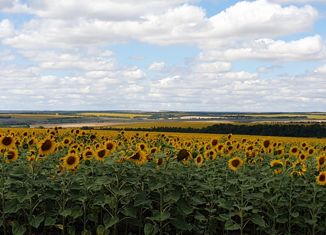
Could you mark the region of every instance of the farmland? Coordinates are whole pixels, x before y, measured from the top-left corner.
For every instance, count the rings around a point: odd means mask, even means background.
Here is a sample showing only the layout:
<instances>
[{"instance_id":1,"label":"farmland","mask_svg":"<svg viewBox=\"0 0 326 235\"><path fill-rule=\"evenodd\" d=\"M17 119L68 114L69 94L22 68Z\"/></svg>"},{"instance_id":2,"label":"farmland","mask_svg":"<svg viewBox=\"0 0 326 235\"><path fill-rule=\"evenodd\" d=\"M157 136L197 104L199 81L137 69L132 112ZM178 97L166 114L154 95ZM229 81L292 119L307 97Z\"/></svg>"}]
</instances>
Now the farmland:
<instances>
[{"instance_id":1,"label":"farmland","mask_svg":"<svg viewBox=\"0 0 326 235\"><path fill-rule=\"evenodd\" d=\"M134 131L86 130L78 128L52 128L48 129L26 128L6 128L0 130L0 218L0 234L251 234L322 234L326 229L326 181L326 140L318 138L297 138L220 134L146 132Z\"/></svg>"}]
</instances>

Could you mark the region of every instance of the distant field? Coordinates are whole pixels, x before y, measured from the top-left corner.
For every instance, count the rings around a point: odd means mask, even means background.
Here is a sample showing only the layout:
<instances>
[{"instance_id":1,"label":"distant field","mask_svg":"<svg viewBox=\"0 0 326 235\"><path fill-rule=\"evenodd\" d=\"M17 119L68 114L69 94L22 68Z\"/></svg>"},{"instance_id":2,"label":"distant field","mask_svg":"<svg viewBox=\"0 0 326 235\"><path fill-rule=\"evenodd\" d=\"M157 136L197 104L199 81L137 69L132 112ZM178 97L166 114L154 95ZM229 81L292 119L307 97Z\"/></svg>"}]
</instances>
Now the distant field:
<instances>
[{"instance_id":1,"label":"distant field","mask_svg":"<svg viewBox=\"0 0 326 235\"><path fill-rule=\"evenodd\" d=\"M252 117L269 118L281 118L285 117L296 118L300 118L317 119L321 119L326 120L326 114L247 114L242 116L247 117ZM228 116L235 116L233 115L225 115Z\"/></svg>"},{"instance_id":2,"label":"distant field","mask_svg":"<svg viewBox=\"0 0 326 235\"><path fill-rule=\"evenodd\" d=\"M103 117L107 117L122 118L128 118L132 119L138 117L148 117L152 115L143 114L131 113L99 113L93 112L95 113L88 112L90 113L78 113L78 115L83 116Z\"/></svg>"},{"instance_id":3,"label":"distant field","mask_svg":"<svg viewBox=\"0 0 326 235\"><path fill-rule=\"evenodd\" d=\"M117 128L130 128L134 129L141 128L155 128L162 127L181 128L198 128L198 129L207 127L222 122L200 121L158 121L156 122L144 122L132 123L118 124L114 124L110 125L110 127Z\"/></svg>"},{"instance_id":4,"label":"distant field","mask_svg":"<svg viewBox=\"0 0 326 235\"><path fill-rule=\"evenodd\" d=\"M79 116L66 115L56 114L0 114L0 117L7 117L19 119L55 119L70 118L74 118Z\"/></svg>"}]
</instances>

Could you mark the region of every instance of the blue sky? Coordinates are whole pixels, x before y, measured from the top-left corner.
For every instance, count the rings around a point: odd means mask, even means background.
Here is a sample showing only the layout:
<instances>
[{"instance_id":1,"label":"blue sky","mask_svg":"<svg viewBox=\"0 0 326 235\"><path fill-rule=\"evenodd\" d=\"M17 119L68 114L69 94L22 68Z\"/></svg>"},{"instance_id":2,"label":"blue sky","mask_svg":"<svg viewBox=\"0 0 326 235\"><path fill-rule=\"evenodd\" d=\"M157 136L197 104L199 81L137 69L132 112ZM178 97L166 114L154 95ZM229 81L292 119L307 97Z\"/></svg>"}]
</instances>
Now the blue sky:
<instances>
[{"instance_id":1,"label":"blue sky","mask_svg":"<svg viewBox=\"0 0 326 235\"><path fill-rule=\"evenodd\" d=\"M154 0L150 1L138 0L136 6L132 0L121 1L111 0L60 0L56 1L20 0L1 0L0 5L0 66L1 110L15 109L20 110L36 109L45 110L101 110L118 109L157 110L244 111L252 112L326 111L326 48L325 44L326 32L326 1L316 0L265 0L247 1L225 0Z\"/></svg>"}]
</instances>

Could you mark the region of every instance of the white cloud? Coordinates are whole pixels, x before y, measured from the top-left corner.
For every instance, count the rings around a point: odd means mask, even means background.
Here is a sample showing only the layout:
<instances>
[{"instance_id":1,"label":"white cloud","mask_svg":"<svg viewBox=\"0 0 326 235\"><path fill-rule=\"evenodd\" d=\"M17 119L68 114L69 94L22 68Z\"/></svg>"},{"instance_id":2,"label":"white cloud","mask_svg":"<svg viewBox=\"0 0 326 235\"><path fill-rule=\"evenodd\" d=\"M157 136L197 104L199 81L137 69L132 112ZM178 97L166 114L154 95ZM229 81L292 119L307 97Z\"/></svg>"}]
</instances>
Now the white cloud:
<instances>
[{"instance_id":1,"label":"white cloud","mask_svg":"<svg viewBox=\"0 0 326 235\"><path fill-rule=\"evenodd\" d=\"M11 36L14 32L14 27L11 22L7 19L3 19L5 20L0 21L0 39L3 38L5 38Z\"/></svg>"},{"instance_id":2,"label":"white cloud","mask_svg":"<svg viewBox=\"0 0 326 235\"><path fill-rule=\"evenodd\" d=\"M166 45L178 43L195 43L202 47L215 47L219 45L228 45L235 40L253 39L286 35L310 30L318 15L316 10L309 6L297 7L291 6L285 7L262 0L251 2L242 1L232 6L210 18L206 16L204 9L191 5L178 5L170 3L169 8L163 7L158 15L149 10L152 14L144 13L138 18L130 18L124 15L124 20L101 18L85 14L88 17L71 17L64 20L58 16L53 18L42 18L34 19L24 25L23 29L14 36L4 41L9 45L19 48L31 48L48 47L61 48L75 46L99 45L126 42L130 40L137 40L162 45ZM66 8L71 9L80 7L84 4L94 4L84 0L81 4L73 5L74 2L49 1L45 2L56 9L61 2L63 14L73 14L64 13ZM153 4L164 4L164 1L156 0ZM144 0L140 6L147 6ZM132 13L137 10L129 7ZM101 14L94 9L94 13Z\"/></svg>"},{"instance_id":3,"label":"white cloud","mask_svg":"<svg viewBox=\"0 0 326 235\"><path fill-rule=\"evenodd\" d=\"M131 20L138 19L150 12L154 14L158 14L163 12L168 9L172 8L181 4L194 2L196 1L190 0L137 0L136 4L134 0L126 0L122 1L112 0L58 0L54 1L50 0L31 0L29 3L29 7L34 10L35 14L41 17L47 18L64 19L87 18L95 19L119 21Z\"/></svg>"},{"instance_id":4,"label":"white cloud","mask_svg":"<svg viewBox=\"0 0 326 235\"><path fill-rule=\"evenodd\" d=\"M326 64L324 65L323 65L319 67L314 70L315 73L324 74L326 74Z\"/></svg>"},{"instance_id":5,"label":"white cloud","mask_svg":"<svg viewBox=\"0 0 326 235\"><path fill-rule=\"evenodd\" d=\"M164 62L153 62L148 68L148 70L153 71L162 71L165 67L166 66Z\"/></svg>"},{"instance_id":6,"label":"white cloud","mask_svg":"<svg viewBox=\"0 0 326 235\"><path fill-rule=\"evenodd\" d=\"M319 3L326 3L326 1L324 0L270 0L268 1L280 4L305 4L318 2Z\"/></svg>"},{"instance_id":7,"label":"white cloud","mask_svg":"<svg viewBox=\"0 0 326 235\"><path fill-rule=\"evenodd\" d=\"M221 62L217 61L219 62L206 63L202 63L197 65L196 66L194 70L196 71L194 72L201 73L216 73L225 72L230 70L232 65L228 62Z\"/></svg>"},{"instance_id":8,"label":"white cloud","mask_svg":"<svg viewBox=\"0 0 326 235\"><path fill-rule=\"evenodd\" d=\"M284 60L315 60L322 59L326 58L326 48L324 43L322 39L319 35L314 35L316 36L307 37L297 40L287 42L282 40L263 39L259 39L252 41L246 41L241 44L237 45L236 44L237 48L230 48L219 50L204 50L199 57L202 60L213 60L217 59L228 60L232 61L242 59L261 59Z\"/></svg>"}]
</instances>

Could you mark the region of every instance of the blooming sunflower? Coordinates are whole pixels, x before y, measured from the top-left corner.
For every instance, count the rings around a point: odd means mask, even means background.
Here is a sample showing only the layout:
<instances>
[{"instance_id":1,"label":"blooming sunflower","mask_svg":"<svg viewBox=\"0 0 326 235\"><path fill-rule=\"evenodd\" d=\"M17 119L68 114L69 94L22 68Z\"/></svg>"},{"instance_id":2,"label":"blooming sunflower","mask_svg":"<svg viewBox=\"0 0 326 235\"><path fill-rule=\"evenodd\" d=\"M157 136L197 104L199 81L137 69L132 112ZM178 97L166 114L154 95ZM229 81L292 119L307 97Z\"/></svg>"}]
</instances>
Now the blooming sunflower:
<instances>
[{"instance_id":1,"label":"blooming sunflower","mask_svg":"<svg viewBox=\"0 0 326 235\"><path fill-rule=\"evenodd\" d=\"M198 155L197 155L195 159L194 158L195 163L197 166L201 166L203 164L204 160L203 156L200 154Z\"/></svg>"},{"instance_id":2,"label":"blooming sunflower","mask_svg":"<svg viewBox=\"0 0 326 235\"><path fill-rule=\"evenodd\" d=\"M229 169L235 172L239 170L242 166L243 164L243 160L239 157L234 157L228 161L228 165Z\"/></svg>"},{"instance_id":3,"label":"blooming sunflower","mask_svg":"<svg viewBox=\"0 0 326 235\"><path fill-rule=\"evenodd\" d=\"M67 156L63 158L63 164L64 168L68 169L69 170L73 170L77 168L80 162L80 159L78 155L69 154L68 156L67 154Z\"/></svg>"},{"instance_id":4,"label":"blooming sunflower","mask_svg":"<svg viewBox=\"0 0 326 235\"><path fill-rule=\"evenodd\" d=\"M319 156L317 159L317 170L320 171L326 167L326 155L322 155L324 156Z\"/></svg>"},{"instance_id":5,"label":"blooming sunflower","mask_svg":"<svg viewBox=\"0 0 326 235\"><path fill-rule=\"evenodd\" d=\"M273 160L270 162L270 166L274 169L274 174L280 174L282 172L284 164L281 160Z\"/></svg>"},{"instance_id":6,"label":"blooming sunflower","mask_svg":"<svg viewBox=\"0 0 326 235\"><path fill-rule=\"evenodd\" d=\"M10 149L6 151L4 155L5 160L8 164L9 163L16 161L18 158L18 151L15 149Z\"/></svg>"},{"instance_id":7,"label":"blooming sunflower","mask_svg":"<svg viewBox=\"0 0 326 235\"><path fill-rule=\"evenodd\" d=\"M117 144L113 141L107 141L104 145L107 151L108 150L109 152L113 152L116 148Z\"/></svg>"},{"instance_id":8,"label":"blooming sunflower","mask_svg":"<svg viewBox=\"0 0 326 235\"><path fill-rule=\"evenodd\" d=\"M39 143L39 154L44 155L48 155L53 153L55 149L56 148L55 143L52 139L48 138L44 140Z\"/></svg>"},{"instance_id":9,"label":"blooming sunflower","mask_svg":"<svg viewBox=\"0 0 326 235\"><path fill-rule=\"evenodd\" d=\"M144 151L139 151L139 150L131 156L130 155L129 160L131 160L137 164L137 165L141 165L145 163L146 163L147 159L146 154Z\"/></svg>"},{"instance_id":10,"label":"blooming sunflower","mask_svg":"<svg viewBox=\"0 0 326 235\"><path fill-rule=\"evenodd\" d=\"M305 162L297 160L298 161L295 161L292 165L292 170L291 175L296 175L300 176L304 175L307 170L307 167Z\"/></svg>"},{"instance_id":11,"label":"blooming sunflower","mask_svg":"<svg viewBox=\"0 0 326 235\"><path fill-rule=\"evenodd\" d=\"M316 183L319 185L326 186L326 171L322 171L324 172L320 172L318 176L316 178Z\"/></svg>"},{"instance_id":12,"label":"blooming sunflower","mask_svg":"<svg viewBox=\"0 0 326 235\"><path fill-rule=\"evenodd\" d=\"M271 143L271 141L269 140L264 140L263 143L263 147L267 149L268 148L270 147Z\"/></svg>"},{"instance_id":13,"label":"blooming sunflower","mask_svg":"<svg viewBox=\"0 0 326 235\"><path fill-rule=\"evenodd\" d=\"M299 154L299 150L298 147L294 146L293 145L290 149L289 153L292 155L298 155Z\"/></svg>"},{"instance_id":14,"label":"blooming sunflower","mask_svg":"<svg viewBox=\"0 0 326 235\"><path fill-rule=\"evenodd\" d=\"M15 139L13 137L9 136L3 136L0 141L0 145L2 148L9 149L13 148L15 145Z\"/></svg>"},{"instance_id":15,"label":"blooming sunflower","mask_svg":"<svg viewBox=\"0 0 326 235\"><path fill-rule=\"evenodd\" d=\"M94 153L93 150L89 149L86 149L82 154L83 159L86 160L90 160L94 157Z\"/></svg>"},{"instance_id":16,"label":"blooming sunflower","mask_svg":"<svg viewBox=\"0 0 326 235\"><path fill-rule=\"evenodd\" d=\"M99 161L103 161L107 154L107 150L105 149L98 149L95 154L95 159Z\"/></svg>"}]
</instances>

